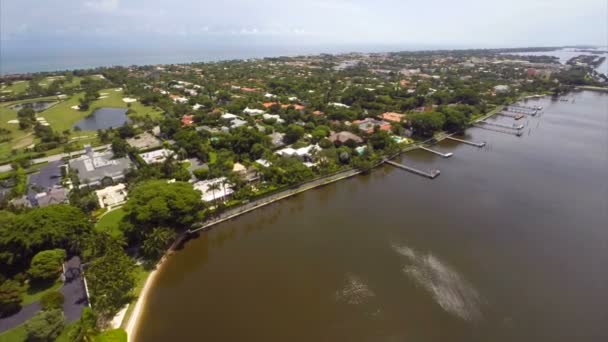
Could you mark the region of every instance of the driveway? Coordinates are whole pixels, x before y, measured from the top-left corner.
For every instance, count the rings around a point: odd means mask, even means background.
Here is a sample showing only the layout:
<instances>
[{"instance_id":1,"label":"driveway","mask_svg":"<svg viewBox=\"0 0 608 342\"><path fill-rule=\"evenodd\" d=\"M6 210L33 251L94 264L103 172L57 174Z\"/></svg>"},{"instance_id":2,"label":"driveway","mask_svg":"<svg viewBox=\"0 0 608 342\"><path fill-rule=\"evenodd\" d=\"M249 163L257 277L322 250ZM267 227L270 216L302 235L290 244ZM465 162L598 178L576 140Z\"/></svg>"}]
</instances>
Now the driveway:
<instances>
[{"instance_id":1,"label":"driveway","mask_svg":"<svg viewBox=\"0 0 608 342\"><path fill-rule=\"evenodd\" d=\"M65 273L64 272L65 281L60 290L65 299L63 308L66 324L79 319L82 313L83 308L88 305L86 293L84 286L84 282L81 276L80 267L80 257L73 257L64 263ZM39 303L36 302L22 307L20 311L13 315L5 318L0 318L0 333L9 330L26 322L38 312L41 308Z\"/></svg>"}]
</instances>

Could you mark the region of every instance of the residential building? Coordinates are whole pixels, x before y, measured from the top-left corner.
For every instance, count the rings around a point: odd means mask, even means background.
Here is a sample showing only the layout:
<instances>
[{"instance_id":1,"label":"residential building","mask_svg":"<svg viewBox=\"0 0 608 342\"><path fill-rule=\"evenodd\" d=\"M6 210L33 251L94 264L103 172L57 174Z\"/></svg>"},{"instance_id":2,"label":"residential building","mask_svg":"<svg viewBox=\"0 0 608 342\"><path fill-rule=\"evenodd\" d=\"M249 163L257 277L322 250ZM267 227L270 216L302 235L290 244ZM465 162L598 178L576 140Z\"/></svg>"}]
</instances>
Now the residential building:
<instances>
[{"instance_id":1,"label":"residential building","mask_svg":"<svg viewBox=\"0 0 608 342\"><path fill-rule=\"evenodd\" d=\"M130 138L126 140L129 145L134 148L138 150L146 150L159 147L162 145L162 141L157 138L152 134L148 132L144 132L134 137Z\"/></svg>"},{"instance_id":2,"label":"residential building","mask_svg":"<svg viewBox=\"0 0 608 342\"><path fill-rule=\"evenodd\" d=\"M35 205L40 207L44 207L55 204L60 204L68 202L68 192L65 188L61 187L53 187L47 191L36 195L35 198Z\"/></svg>"},{"instance_id":3,"label":"residential building","mask_svg":"<svg viewBox=\"0 0 608 342\"><path fill-rule=\"evenodd\" d=\"M194 115L190 114L191 115L183 115L181 119L182 126L189 126L193 125L194 121Z\"/></svg>"},{"instance_id":4,"label":"residential building","mask_svg":"<svg viewBox=\"0 0 608 342\"><path fill-rule=\"evenodd\" d=\"M399 123L403 121L407 115L393 112L386 112L381 115L381 118L386 121Z\"/></svg>"},{"instance_id":5,"label":"residential building","mask_svg":"<svg viewBox=\"0 0 608 342\"><path fill-rule=\"evenodd\" d=\"M174 152L170 150L166 149L158 149L160 150L156 150L144 153L139 154L139 155L144 161L147 164L161 163L165 161L166 159L174 154Z\"/></svg>"},{"instance_id":6,"label":"residential building","mask_svg":"<svg viewBox=\"0 0 608 342\"><path fill-rule=\"evenodd\" d=\"M69 161L69 168L77 172L80 183L80 187L93 186L101 185L104 178L108 178L114 181L123 179L126 173L134 165L128 157L119 158L115 158L111 150L100 152L94 152L90 145L85 145L86 153L79 157Z\"/></svg>"},{"instance_id":7,"label":"residential building","mask_svg":"<svg viewBox=\"0 0 608 342\"><path fill-rule=\"evenodd\" d=\"M380 126L379 127L380 130L389 131L391 130L391 125L387 122L382 120L378 120L371 118L365 118L367 119L353 121L353 125L354 124L358 125L359 129L369 134L373 133L376 126Z\"/></svg>"},{"instance_id":8,"label":"residential building","mask_svg":"<svg viewBox=\"0 0 608 342\"><path fill-rule=\"evenodd\" d=\"M341 143L345 143L346 141L351 140L359 144L363 142L363 139L355 134L347 131L341 131L343 132L333 133L329 136L329 140L333 142L334 143L338 142Z\"/></svg>"},{"instance_id":9,"label":"residential building","mask_svg":"<svg viewBox=\"0 0 608 342\"><path fill-rule=\"evenodd\" d=\"M285 134L278 132L273 132L273 133L269 135L271 142L274 147L280 147L284 145L283 139Z\"/></svg>"},{"instance_id":10,"label":"residential building","mask_svg":"<svg viewBox=\"0 0 608 342\"><path fill-rule=\"evenodd\" d=\"M235 192L229 185L225 183L226 179L225 177L222 177L214 179L196 182L193 185L193 189L201 191L201 198L204 202L208 202L220 199L224 200ZM214 189L214 185L218 185L218 188Z\"/></svg>"},{"instance_id":11,"label":"residential building","mask_svg":"<svg viewBox=\"0 0 608 342\"><path fill-rule=\"evenodd\" d=\"M121 183L116 185L107 187L103 189L95 191L99 204L100 208L106 208L111 209L120 205L126 202L127 192L125 184Z\"/></svg>"},{"instance_id":12,"label":"residential building","mask_svg":"<svg viewBox=\"0 0 608 342\"><path fill-rule=\"evenodd\" d=\"M260 109L252 109L248 107L246 107L243 111L243 113L251 116L255 116L265 114L265 111Z\"/></svg>"}]
</instances>

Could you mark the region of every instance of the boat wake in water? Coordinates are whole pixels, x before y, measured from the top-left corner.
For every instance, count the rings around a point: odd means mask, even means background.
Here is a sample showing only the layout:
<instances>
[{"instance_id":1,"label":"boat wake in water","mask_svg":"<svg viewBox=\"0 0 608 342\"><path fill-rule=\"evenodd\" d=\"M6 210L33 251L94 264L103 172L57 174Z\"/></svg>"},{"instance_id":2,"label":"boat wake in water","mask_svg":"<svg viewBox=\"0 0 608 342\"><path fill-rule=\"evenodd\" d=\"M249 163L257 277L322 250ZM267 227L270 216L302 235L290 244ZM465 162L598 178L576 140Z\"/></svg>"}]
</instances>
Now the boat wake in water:
<instances>
[{"instance_id":1,"label":"boat wake in water","mask_svg":"<svg viewBox=\"0 0 608 342\"><path fill-rule=\"evenodd\" d=\"M481 298L475 288L459 274L444 264L432 254L426 254L418 253L412 249L406 246L392 245L393 249L399 254L407 258L410 263L403 268L403 271L417 283L429 292L435 300L445 311L468 321L479 320L482 316L481 307Z\"/></svg>"}]
</instances>

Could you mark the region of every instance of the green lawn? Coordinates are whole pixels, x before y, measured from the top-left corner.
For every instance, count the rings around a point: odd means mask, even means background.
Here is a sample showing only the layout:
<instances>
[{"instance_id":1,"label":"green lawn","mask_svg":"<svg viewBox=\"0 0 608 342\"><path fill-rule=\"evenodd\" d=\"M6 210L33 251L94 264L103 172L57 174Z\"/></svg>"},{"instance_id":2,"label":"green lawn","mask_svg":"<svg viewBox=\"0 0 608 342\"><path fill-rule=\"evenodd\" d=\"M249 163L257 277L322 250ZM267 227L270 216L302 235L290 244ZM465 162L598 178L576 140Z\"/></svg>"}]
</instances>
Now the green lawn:
<instances>
[{"instance_id":1,"label":"green lawn","mask_svg":"<svg viewBox=\"0 0 608 342\"><path fill-rule=\"evenodd\" d=\"M39 85L44 88L48 87L51 83L55 80L65 79L66 78L60 75L58 76L50 76L45 78L40 81ZM78 76L74 76L71 82L67 83L69 82L64 83L63 87L67 89L68 88L73 88L78 87L83 79L83 78Z\"/></svg>"},{"instance_id":2,"label":"green lawn","mask_svg":"<svg viewBox=\"0 0 608 342\"><path fill-rule=\"evenodd\" d=\"M82 111L71 108L71 107L79 105L79 99L84 97L84 93L77 93L69 99L60 103L45 111L39 113L39 116L44 117L51 125L53 129L60 132L73 126L78 121L94 112L96 109L104 107L123 108L130 108L136 112L133 116L144 116L147 114L156 119L162 118L162 112L154 107L145 106L138 102L131 103L130 107L123 100L123 91L118 91L114 88L110 89L104 89L99 92L103 98L93 101L90 105L90 110ZM90 135L96 133L81 131L73 135Z\"/></svg>"},{"instance_id":3,"label":"green lawn","mask_svg":"<svg viewBox=\"0 0 608 342\"><path fill-rule=\"evenodd\" d=\"M97 222L95 226L96 230L109 232L113 237L119 237L123 236L123 232L119 228L119 224L122 219L125 215L125 213L123 209L120 208L109 212L106 214Z\"/></svg>"},{"instance_id":4,"label":"green lawn","mask_svg":"<svg viewBox=\"0 0 608 342\"><path fill-rule=\"evenodd\" d=\"M163 115L162 111L154 107L146 106L138 102L131 103L130 106L122 100L124 96L123 91L118 91L114 88L101 90L99 93L106 97L92 102L89 110L85 111L76 110L70 107L79 105L79 99L83 97L85 93L77 93L70 98L62 101L47 110L38 113L38 116L46 119L55 131L61 132L67 129L71 129L78 121L89 115L97 109L103 107L129 108L136 112L130 115L132 117L141 117L148 115L154 119L161 119ZM10 160L10 153L12 149L18 149L20 150L38 141L32 134L32 130L20 130L18 124L9 124L7 121L17 119L17 112L7 107L14 104L21 103L32 102L51 99L56 100L55 96L24 100L7 102L0 105L0 127L8 129L11 133L12 140L4 143L0 143L0 162L3 163ZM99 143L95 139L96 131L81 131L72 133L72 138L76 137L83 139L82 143ZM45 153L49 155L63 152L63 148L59 148Z\"/></svg>"},{"instance_id":5,"label":"green lawn","mask_svg":"<svg viewBox=\"0 0 608 342\"><path fill-rule=\"evenodd\" d=\"M16 81L11 85L10 86L2 85L0 88L0 95L12 95L24 93L27 90L28 86L28 82L26 81Z\"/></svg>"},{"instance_id":6,"label":"green lawn","mask_svg":"<svg viewBox=\"0 0 608 342\"><path fill-rule=\"evenodd\" d=\"M59 290L64 283L58 280L53 283L48 285L39 286L35 286L27 285L24 289L24 293L22 302L22 306L24 306L40 300L45 294L50 292Z\"/></svg>"}]
</instances>

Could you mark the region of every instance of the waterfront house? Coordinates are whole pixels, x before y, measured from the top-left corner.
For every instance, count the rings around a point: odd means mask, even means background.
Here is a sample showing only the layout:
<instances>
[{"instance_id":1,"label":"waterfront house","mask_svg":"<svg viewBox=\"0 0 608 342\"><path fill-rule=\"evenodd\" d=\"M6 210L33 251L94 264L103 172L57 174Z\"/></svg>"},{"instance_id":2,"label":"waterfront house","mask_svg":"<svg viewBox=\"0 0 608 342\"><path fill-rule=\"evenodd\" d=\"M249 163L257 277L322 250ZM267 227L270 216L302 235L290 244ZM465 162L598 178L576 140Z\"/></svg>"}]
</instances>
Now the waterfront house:
<instances>
[{"instance_id":1,"label":"waterfront house","mask_svg":"<svg viewBox=\"0 0 608 342\"><path fill-rule=\"evenodd\" d=\"M275 152L277 154L281 156L297 156L302 158L307 161L312 160L312 154L322 149L317 145L308 145L308 146L295 149L290 147L279 150Z\"/></svg>"},{"instance_id":2,"label":"waterfront house","mask_svg":"<svg viewBox=\"0 0 608 342\"><path fill-rule=\"evenodd\" d=\"M386 112L382 114L381 113L381 118L386 121L399 123L403 121L407 115L393 112Z\"/></svg>"},{"instance_id":3,"label":"waterfront house","mask_svg":"<svg viewBox=\"0 0 608 342\"><path fill-rule=\"evenodd\" d=\"M359 125L358 126L360 130L369 134L373 133L376 126L378 126L380 130L389 131L391 130L391 126L388 122L371 118L365 118L367 119L353 121L353 124Z\"/></svg>"},{"instance_id":4,"label":"waterfront house","mask_svg":"<svg viewBox=\"0 0 608 342\"><path fill-rule=\"evenodd\" d=\"M201 191L201 198L204 202L208 202L220 199L224 200L234 193L234 190L229 185L225 183L227 178L224 177L217 178L208 180L200 181L193 183L193 189ZM219 188L214 188L216 184Z\"/></svg>"},{"instance_id":5,"label":"waterfront house","mask_svg":"<svg viewBox=\"0 0 608 342\"><path fill-rule=\"evenodd\" d=\"M349 140L351 140L356 143L359 144L363 142L363 139L355 134L347 131L341 131L343 132L333 133L329 136L329 140L333 142L334 144L338 141L341 145Z\"/></svg>"}]
</instances>

